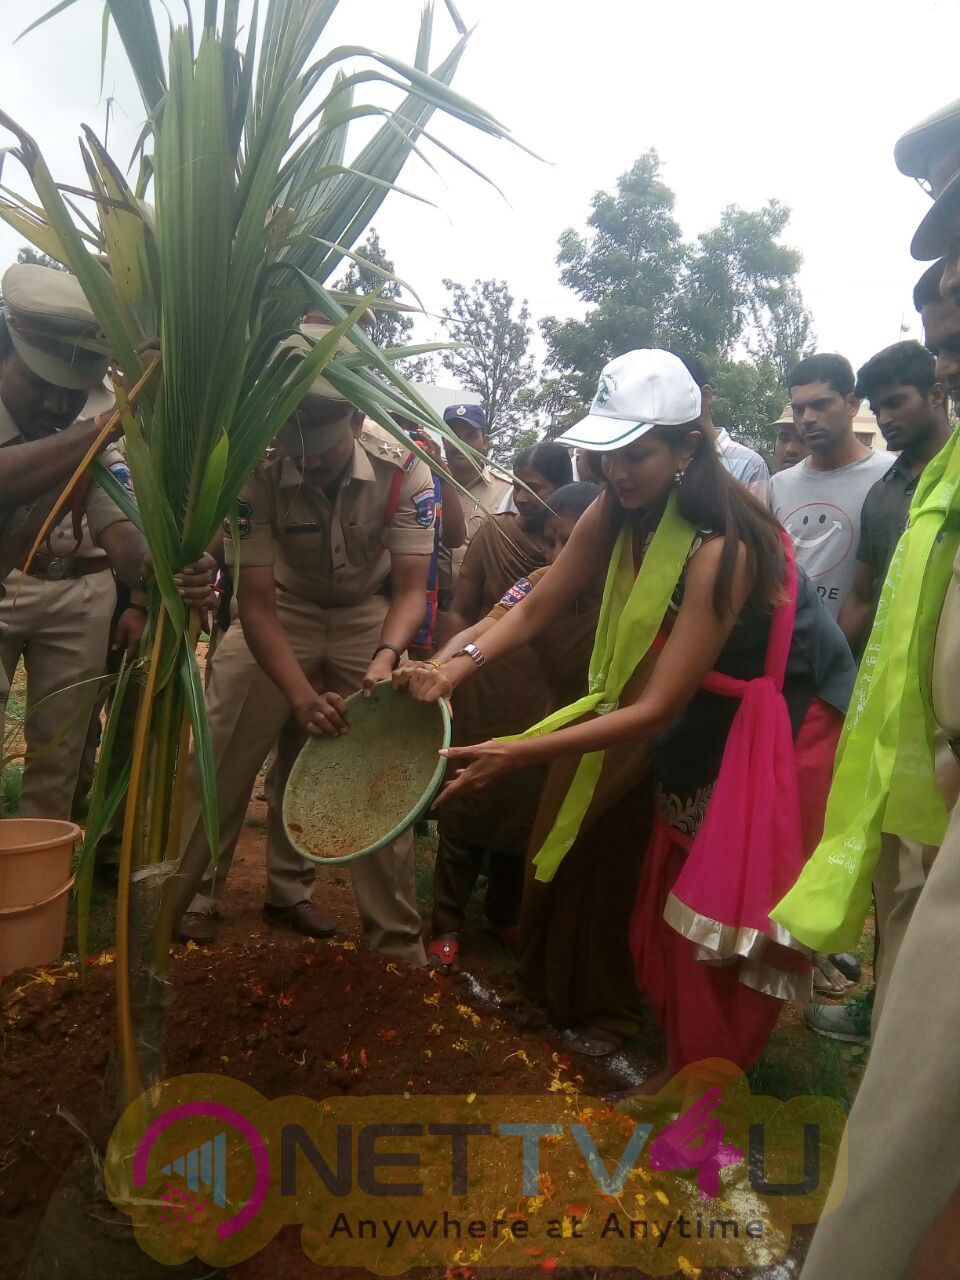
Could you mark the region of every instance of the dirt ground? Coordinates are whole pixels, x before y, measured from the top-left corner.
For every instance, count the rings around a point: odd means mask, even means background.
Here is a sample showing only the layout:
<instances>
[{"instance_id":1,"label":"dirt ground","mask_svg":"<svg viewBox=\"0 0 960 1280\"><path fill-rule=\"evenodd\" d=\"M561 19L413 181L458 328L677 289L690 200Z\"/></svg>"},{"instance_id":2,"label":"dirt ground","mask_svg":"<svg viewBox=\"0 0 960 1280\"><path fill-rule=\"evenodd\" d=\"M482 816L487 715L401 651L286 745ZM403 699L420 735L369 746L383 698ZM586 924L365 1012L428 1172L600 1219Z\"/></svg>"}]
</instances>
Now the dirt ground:
<instances>
[{"instance_id":1,"label":"dirt ground","mask_svg":"<svg viewBox=\"0 0 960 1280\"><path fill-rule=\"evenodd\" d=\"M539 1093L559 1071L579 1089L600 1096L646 1075L657 1062L657 1043L635 1043L609 1061L597 1062L561 1053L541 1015L518 996L509 955L481 931L477 914L464 940L465 972L447 979L388 962L366 951L359 936L348 876L336 868L323 869L317 895L337 918L341 933L328 943L309 940L261 921L266 804L255 797L237 849L218 946L210 949L176 947L173 969L175 992L168 1028L168 1070L171 1075L189 1071L223 1072L255 1084L265 1095L424 1092L462 1092L465 1084L485 1093ZM102 1110L103 1079L111 1070L114 965L108 949L88 966L81 985L76 963L40 974L14 974L0 986L0 1249L3 1275L18 1280L44 1210L65 1169L84 1149L83 1131L102 1149L111 1123ZM811 1091L847 1095L863 1063L804 1030L799 1007L788 1009L753 1082L754 1090L782 1096ZM321 1274L328 1280L346 1280L357 1272L315 1267L300 1250L298 1231L290 1228L257 1257L228 1271L237 1280L301 1280ZM788 1280L797 1275L808 1235L796 1233L790 1259L772 1268L703 1272L704 1280ZM428 906L433 839L418 839L418 883L422 909ZM107 948L111 934L111 899L100 893L95 903L94 941ZM593 1280L600 1271L556 1267L555 1275L573 1280ZM532 1276L537 1270L484 1269L477 1276ZM465 1280L470 1269L452 1268L444 1280ZM422 1274L442 1280L443 1271Z\"/></svg>"}]
</instances>

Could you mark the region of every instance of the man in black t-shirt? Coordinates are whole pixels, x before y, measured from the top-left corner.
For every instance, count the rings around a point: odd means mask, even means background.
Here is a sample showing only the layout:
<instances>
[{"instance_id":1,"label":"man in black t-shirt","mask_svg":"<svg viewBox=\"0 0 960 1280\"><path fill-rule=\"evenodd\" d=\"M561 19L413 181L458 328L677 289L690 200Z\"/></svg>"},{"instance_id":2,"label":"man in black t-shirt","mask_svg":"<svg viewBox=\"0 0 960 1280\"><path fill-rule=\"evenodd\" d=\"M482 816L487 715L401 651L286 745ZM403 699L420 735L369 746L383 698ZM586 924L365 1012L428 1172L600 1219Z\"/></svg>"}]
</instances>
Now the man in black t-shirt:
<instances>
[{"instance_id":1,"label":"man in black t-shirt","mask_svg":"<svg viewBox=\"0 0 960 1280\"><path fill-rule=\"evenodd\" d=\"M856 575L853 588L841 608L838 621L855 654L860 652L868 637L880 595L894 551L907 522L912 497L924 468L946 443L951 433L945 390L935 377L935 357L914 339L892 345L875 355L859 371L855 395L869 403L889 449L900 453L893 465L870 489L862 506Z\"/></svg>"}]
</instances>

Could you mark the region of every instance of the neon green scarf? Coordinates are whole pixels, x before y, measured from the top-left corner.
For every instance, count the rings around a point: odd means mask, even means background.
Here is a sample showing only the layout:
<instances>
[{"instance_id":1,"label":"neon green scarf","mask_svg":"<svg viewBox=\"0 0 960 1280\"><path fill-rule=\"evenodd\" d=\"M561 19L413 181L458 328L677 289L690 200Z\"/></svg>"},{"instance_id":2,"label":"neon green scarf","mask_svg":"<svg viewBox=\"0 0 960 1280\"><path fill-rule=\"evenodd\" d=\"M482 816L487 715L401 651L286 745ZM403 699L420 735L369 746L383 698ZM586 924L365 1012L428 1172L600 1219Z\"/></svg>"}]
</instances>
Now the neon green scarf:
<instances>
[{"instance_id":1,"label":"neon green scarf","mask_svg":"<svg viewBox=\"0 0 960 1280\"><path fill-rule=\"evenodd\" d=\"M638 572L634 576L632 532L627 523L615 543L608 570L589 669L588 695L554 713L524 732L501 740L514 741L547 734L593 712L599 715L616 709L623 688L654 641L684 567L695 535L695 528L679 514L673 492ZM550 881L574 842L601 775L604 754L601 750L582 757L554 823L534 861L537 880Z\"/></svg>"},{"instance_id":2,"label":"neon green scarf","mask_svg":"<svg viewBox=\"0 0 960 1280\"><path fill-rule=\"evenodd\" d=\"M956 432L923 472L912 502L908 528L898 545L889 570L840 741L822 840L794 887L770 915L807 945L821 952L851 949L857 945L870 904L872 879L884 830L921 843L940 845L948 816L935 776L930 676L938 621L960 539L960 435Z\"/></svg>"}]
</instances>

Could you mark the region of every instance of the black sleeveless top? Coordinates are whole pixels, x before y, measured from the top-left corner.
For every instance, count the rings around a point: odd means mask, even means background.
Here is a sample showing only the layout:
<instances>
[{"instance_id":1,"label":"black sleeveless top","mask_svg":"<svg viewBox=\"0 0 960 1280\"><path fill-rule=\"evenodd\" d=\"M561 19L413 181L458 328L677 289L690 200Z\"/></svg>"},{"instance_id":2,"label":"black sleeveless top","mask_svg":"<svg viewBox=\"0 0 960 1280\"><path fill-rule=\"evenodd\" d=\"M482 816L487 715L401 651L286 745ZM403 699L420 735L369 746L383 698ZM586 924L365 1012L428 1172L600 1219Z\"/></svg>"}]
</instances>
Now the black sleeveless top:
<instances>
[{"instance_id":1,"label":"black sleeveless top","mask_svg":"<svg viewBox=\"0 0 960 1280\"><path fill-rule=\"evenodd\" d=\"M739 700L699 689L675 722L652 740L653 769L662 811L668 823L692 835L702 820L718 774L728 734L739 706ZM851 696L857 668L843 634L823 605L802 567L798 565L798 596L795 625L786 670L784 694L796 738L813 698L818 697L845 714ZM772 616L749 599L715 664L714 670L744 681L763 675ZM674 614L682 601L684 580L682 576L669 611ZM713 535L699 532L690 554Z\"/></svg>"}]
</instances>

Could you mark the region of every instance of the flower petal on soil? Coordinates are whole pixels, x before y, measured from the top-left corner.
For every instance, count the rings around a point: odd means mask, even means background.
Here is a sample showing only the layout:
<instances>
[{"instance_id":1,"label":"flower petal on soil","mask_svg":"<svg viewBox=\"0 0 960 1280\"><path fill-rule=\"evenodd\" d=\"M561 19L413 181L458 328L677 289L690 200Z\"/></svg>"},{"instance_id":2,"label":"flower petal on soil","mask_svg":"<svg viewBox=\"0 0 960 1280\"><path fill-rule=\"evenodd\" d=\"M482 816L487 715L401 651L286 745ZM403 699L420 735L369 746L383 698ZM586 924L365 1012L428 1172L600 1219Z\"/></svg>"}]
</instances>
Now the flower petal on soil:
<instances>
[{"instance_id":1,"label":"flower petal on soil","mask_svg":"<svg viewBox=\"0 0 960 1280\"><path fill-rule=\"evenodd\" d=\"M519 1058L528 1068L533 1068L534 1064L527 1054L524 1049L520 1049L509 1055L503 1060L505 1062L515 1057Z\"/></svg>"}]
</instances>

